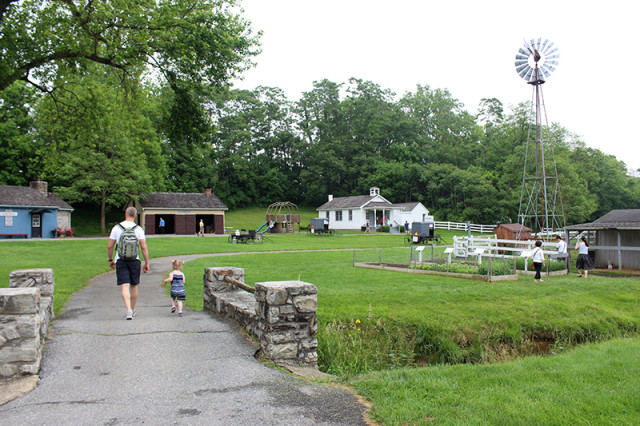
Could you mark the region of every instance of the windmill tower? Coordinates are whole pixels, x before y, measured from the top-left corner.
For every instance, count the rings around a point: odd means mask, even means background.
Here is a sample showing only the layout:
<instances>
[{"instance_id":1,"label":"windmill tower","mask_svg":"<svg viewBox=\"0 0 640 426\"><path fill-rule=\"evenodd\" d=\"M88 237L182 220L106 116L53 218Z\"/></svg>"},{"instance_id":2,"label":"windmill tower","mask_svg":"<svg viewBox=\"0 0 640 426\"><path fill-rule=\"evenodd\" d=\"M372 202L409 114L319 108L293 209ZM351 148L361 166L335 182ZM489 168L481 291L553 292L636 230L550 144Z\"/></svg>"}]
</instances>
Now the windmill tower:
<instances>
[{"instance_id":1,"label":"windmill tower","mask_svg":"<svg viewBox=\"0 0 640 426\"><path fill-rule=\"evenodd\" d=\"M558 50L551 41L539 39L526 42L516 55L515 64L517 73L533 87L533 99L531 105L532 110L529 117L533 117L533 108L535 108L535 124L530 121L524 160L524 168L518 218L518 223L530 228L536 233L541 233L549 237L554 230L559 230L564 227L565 221L553 148L548 135L548 125L542 90L542 86L558 64Z\"/></svg>"}]
</instances>

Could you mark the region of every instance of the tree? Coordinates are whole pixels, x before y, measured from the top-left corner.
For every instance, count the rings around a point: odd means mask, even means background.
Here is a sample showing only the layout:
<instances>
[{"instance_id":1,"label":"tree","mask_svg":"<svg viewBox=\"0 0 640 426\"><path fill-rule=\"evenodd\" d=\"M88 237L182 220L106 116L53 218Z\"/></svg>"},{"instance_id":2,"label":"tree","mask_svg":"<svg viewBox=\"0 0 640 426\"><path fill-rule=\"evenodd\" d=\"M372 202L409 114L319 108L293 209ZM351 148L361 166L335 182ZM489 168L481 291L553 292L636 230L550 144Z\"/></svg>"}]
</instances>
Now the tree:
<instances>
[{"instance_id":1,"label":"tree","mask_svg":"<svg viewBox=\"0 0 640 426\"><path fill-rule=\"evenodd\" d=\"M32 108L37 99L34 89L23 83L19 83L0 93L0 184L7 185L16 185L23 186L38 178L38 170L33 165L33 157L38 147L34 130L34 120Z\"/></svg>"},{"instance_id":2,"label":"tree","mask_svg":"<svg viewBox=\"0 0 640 426\"><path fill-rule=\"evenodd\" d=\"M152 66L170 79L217 85L225 82L251 65L249 58L258 53L256 36L252 34L249 24L236 13L235 0L170 0L148 1L38 0L1 0L0 5L0 51L3 57L0 63L0 92L16 81L23 80L45 91L50 91L61 66L72 67L83 61L89 61L120 71L122 76L135 76L139 67Z\"/></svg>"},{"instance_id":3,"label":"tree","mask_svg":"<svg viewBox=\"0 0 640 426\"><path fill-rule=\"evenodd\" d=\"M428 86L418 85L415 93L408 93L401 99L400 104L409 116L420 124L417 149L413 153L414 161L421 163L433 162L454 164L460 167L466 167L477 162L479 152L480 128L476 125L474 117L464 110L464 105L452 96L448 90L432 89Z\"/></svg>"},{"instance_id":4,"label":"tree","mask_svg":"<svg viewBox=\"0 0 640 426\"><path fill-rule=\"evenodd\" d=\"M158 140L150 120L144 116L144 99L139 89L127 93L113 90L113 76L108 72L98 78L99 73L95 73L93 78L83 76L69 77L69 83L74 91L64 92L61 103L49 97L44 97L38 108L39 134L44 143L39 153L45 166L45 176L55 183L54 189L62 198L72 202L88 201L100 204L101 232L106 234L105 210L107 205L120 207L132 199L136 199L143 193L152 190L155 184L159 189L163 187L163 178L166 174Z\"/></svg>"}]
</instances>

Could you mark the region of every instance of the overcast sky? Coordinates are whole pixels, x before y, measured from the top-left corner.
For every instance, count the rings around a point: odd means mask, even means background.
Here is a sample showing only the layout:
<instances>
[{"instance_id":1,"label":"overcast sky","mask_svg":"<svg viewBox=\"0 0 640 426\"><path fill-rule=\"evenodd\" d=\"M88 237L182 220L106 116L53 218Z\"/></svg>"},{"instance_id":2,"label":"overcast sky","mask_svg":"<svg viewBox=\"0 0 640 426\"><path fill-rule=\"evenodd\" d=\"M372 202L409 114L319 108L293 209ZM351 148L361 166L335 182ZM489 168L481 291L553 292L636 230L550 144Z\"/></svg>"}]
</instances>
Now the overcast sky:
<instances>
[{"instance_id":1,"label":"overcast sky","mask_svg":"<svg viewBox=\"0 0 640 426\"><path fill-rule=\"evenodd\" d=\"M251 21L254 29L263 31L261 54L256 58L257 66L245 73L244 80L235 83L236 88L253 89L259 85L280 87L291 101L298 100L302 92L313 90L313 81L326 79L340 84L353 77L371 81L400 95L415 90L417 84L449 90L474 115L482 98L498 98L506 108L531 99L532 87L519 77L514 68L515 53L524 45L523 39L540 38L552 40L559 49L560 59L557 69L542 86L548 121L557 122L578 135L589 146L614 155L633 169L640 168L639 110L637 104L640 94L640 33L637 9L632 0L582 1L448 0L242 0L245 18Z\"/></svg>"}]
</instances>

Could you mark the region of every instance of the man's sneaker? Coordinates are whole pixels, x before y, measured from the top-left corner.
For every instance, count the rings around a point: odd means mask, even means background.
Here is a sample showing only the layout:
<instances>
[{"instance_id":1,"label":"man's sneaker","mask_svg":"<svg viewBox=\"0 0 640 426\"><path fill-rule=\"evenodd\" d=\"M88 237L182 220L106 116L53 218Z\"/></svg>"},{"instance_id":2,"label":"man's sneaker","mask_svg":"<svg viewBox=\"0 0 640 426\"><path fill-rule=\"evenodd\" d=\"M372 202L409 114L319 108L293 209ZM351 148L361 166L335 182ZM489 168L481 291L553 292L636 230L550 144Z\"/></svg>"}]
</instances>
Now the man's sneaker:
<instances>
[{"instance_id":1,"label":"man's sneaker","mask_svg":"<svg viewBox=\"0 0 640 426\"><path fill-rule=\"evenodd\" d=\"M183 315L182 311L181 313L180 311L178 314L179 317L182 317Z\"/></svg>"},{"instance_id":2,"label":"man's sneaker","mask_svg":"<svg viewBox=\"0 0 640 426\"><path fill-rule=\"evenodd\" d=\"M127 315L126 319L129 320L133 320L134 315L133 312L134 311L127 311Z\"/></svg>"},{"instance_id":3,"label":"man's sneaker","mask_svg":"<svg viewBox=\"0 0 640 426\"><path fill-rule=\"evenodd\" d=\"M132 312L132 317L135 318L136 314L136 310L134 309Z\"/></svg>"},{"instance_id":4,"label":"man's sneaker","mask_svg":"<svg viewBox=\"0 0 640 426\"><path fill-rule=\"evenodd\" d=\"M176 311L176 307L174 306L172 306L171 311L171 313L175 313Z\"/></svg>"}]
</instances>

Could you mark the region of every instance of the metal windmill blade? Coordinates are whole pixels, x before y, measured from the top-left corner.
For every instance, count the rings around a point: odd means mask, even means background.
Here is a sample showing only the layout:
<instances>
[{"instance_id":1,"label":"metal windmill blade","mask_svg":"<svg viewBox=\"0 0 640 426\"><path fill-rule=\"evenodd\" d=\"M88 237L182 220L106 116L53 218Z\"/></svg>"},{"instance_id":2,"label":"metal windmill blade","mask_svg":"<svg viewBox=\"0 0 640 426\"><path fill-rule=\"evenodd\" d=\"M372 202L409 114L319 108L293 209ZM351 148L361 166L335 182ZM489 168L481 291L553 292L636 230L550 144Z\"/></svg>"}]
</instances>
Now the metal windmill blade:
<instances>
[{"instance_id":1,"label":"metal windmill blade","mask_svg":"<svg viewBox=\"0 0 640 426\"><path fill-rule=\"evenodd\" d=\"M524 41L524 47L520 48L516 55L515 62L516 72L525 80L530 83L543 83L557 67L559 56L557 52L558 48L552 42L547 39L538 38Z\"/></svg>"}]
</instances>

